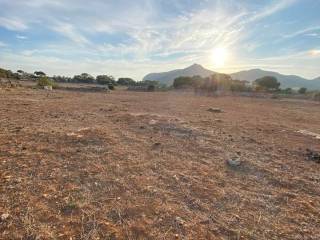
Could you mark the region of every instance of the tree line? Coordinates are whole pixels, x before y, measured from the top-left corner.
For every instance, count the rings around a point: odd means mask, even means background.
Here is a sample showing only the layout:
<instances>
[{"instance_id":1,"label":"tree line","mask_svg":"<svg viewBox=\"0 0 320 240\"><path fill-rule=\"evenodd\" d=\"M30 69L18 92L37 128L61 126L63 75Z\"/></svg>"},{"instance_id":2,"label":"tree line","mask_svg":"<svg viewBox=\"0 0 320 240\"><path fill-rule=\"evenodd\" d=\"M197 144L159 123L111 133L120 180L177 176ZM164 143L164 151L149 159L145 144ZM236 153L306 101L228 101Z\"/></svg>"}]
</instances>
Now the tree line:
<instances>
[{"instance_id":1,"label":"tree line","mask_svg":"<svg viewBox=\"0 0 320 240\"><path fill-rule=\"evenodd\" d=\"M257 79L251 84L249 81L237 80L232 79L230 75L218 73L208 77L195 76L191 77L182 76L175 79L172 86L175 89L193 89L197 93L214 93L218 91L246 92L261 91L276 92L286 94L290 94L294 93L294 90L290 88L280 89L281 84L274 76L267 76ZM28 73L22 70L19 70L15 73L9 70L0 68L0 78L14 79L29 80L36 81L41 85L49 85L53 86L57 83L81 83L107 85L111 89L118 85L125 86L130 86L134 89L163 90L171 89L162 84L157 81L147 80L137 82L130 78L119 78L116 80L113 76L105 74L94 77L88 73L84 73L71 77L56 75L49 77L42 71L36 71L33 73ZM300 94L306 94L308 90L303 87L296 92Z\"/></svg>"},{"instance_id":2,"label":"tree line","mask_svg":"<svg viewBox=\"0 0 320 240\"><path fill-rule=\"evenodd\" d=\"M173 85L174 89L193 89L197 93L215 93L219 91L245 92L251 92L255 91L259 92L263 91L270 92L274 92L286 94L290 94L294 92L292 88L281 89L280 87L281 85L277 78L272 76L265 76L261 78L256 79L252 84L250 82L242 80L236 80L232 79L230 75L217 73L210 76L204 78L200 76L186 77L179 77L174 80ZM297 92L301 94L305 94L307 92L307 88L301 87Z\"/></svg>"}]
</instances>

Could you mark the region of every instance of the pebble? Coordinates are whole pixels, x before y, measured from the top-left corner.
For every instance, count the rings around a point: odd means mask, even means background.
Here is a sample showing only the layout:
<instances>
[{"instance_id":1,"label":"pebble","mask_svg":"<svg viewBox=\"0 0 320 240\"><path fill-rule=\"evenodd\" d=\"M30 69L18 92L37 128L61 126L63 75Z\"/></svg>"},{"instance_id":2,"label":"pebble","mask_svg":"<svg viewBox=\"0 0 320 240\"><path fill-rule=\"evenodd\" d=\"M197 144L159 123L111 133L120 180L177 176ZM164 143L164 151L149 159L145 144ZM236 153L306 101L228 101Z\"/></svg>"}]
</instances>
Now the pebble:
<instances>
[{"instance_id":1,"label":"pebble","mask_svg":"<svg viewBox=\"0 0 320 240\"><path fill-rule=\"evenodd\" d=\"M227 163L229 166L236 167L241 165L241 161L238 159L229 159L228 158Z\"/></svg>"},{"instance_id":2,"label":"pebble","mask_svg":"<svg viewBox=\"0 0 320 240\"><path fill-rule=\"evenodd\" d=\"M217 113L222 113L223 111L219 108L210 108L208 109L207 110L207 111Z\"/></svg>"},{"instance_id":3,"label":"pebble","mask_svg":"<svg viewBox=\"0 0 320 240\"><path fill-rule=\"evenodd\" d=\"M1 220L4 221L10 217L11 216L7 213L5 213L1 215Z\"/></svg>"}]
</instances>

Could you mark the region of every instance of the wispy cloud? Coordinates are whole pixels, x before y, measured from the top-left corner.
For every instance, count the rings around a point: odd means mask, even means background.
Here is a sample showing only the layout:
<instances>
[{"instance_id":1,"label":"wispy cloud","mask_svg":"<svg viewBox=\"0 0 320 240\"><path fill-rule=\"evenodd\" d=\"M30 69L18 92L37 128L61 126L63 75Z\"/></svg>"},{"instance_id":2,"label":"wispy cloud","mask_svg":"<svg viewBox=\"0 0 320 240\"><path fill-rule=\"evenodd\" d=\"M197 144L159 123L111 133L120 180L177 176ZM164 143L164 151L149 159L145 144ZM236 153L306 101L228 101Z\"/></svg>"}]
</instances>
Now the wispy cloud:
<instances>
[{"instance_id":1,"label":"wispy cloud","mask_svg":"<svg viewBox=\"0 0 320 240\"><path fill-rule=\"evenodd\" d=\"M63 22L57 22L53 27L52 25L52 30L64 36L72 41L77 44L82 45L89 44L90 42L87 38L78 31L75 26L69 23Z\"/></svg>"},{"instance_id":2,"label":"wispy cloud","mask_svg":"<svg viewBox=\"0 0 320 240\"><path fill-rule=\"evenodd\" d=\"M18 19L7 18L5 17L0 17L0 26L1 26L9 30L20 31L26 30L28 27L24 22Z\"/></svg>"},{"instance_id":3,"label":"wispy cloud","mask_svg":"<svg viewBox=\"0 0 320 240\"><path fill-rule=\"evenodd\" d=\"M7 44L1 41L0 42L0 47L6 47L7 45Z\"/></svg>"},{"instance_id":4,"label":"wispy cloud","mask_svg":"<svg viewBox=\"0 0 320 240\"><path fill-rule=\"evenodd\" d=\"M288 44L290 38L309 35L308 39L314 39L318 25L316 21L311 24L305 21L300 21L303 17L299 15L287 16L286 21L299 21L300 25L295 28L284 26L280 15L296 5L303 4L301 0L272 0L262 1L232 0L225 1L217 0L184 1L178 0L167 1L149 0L138 0L134 1L124 0L94 0L89 3L85 0L34 0L24 1L0 0L0 3L6 11L0 11L0 27L13 31L11 40L16 42L15 48L11 47L12 55L0 56L1 61L13 65L17 63L12 59L22 57L18 60L22 66L24 61L29 61L57 74L59 69L66 75L82 70L86 70L93 74L107 69L114 74L118 74L131 75L139 79L146 73L154 70L158 71L181 67L196 62L211 67L212 49L218 46L228 48L231 54L227 67L256 65L251 59L256 59L262 65L270 66L272 61L267 58L275 57L278 65L294 66L286 62L298 61L298 57L294 57L295 52L306 52L304 59L316 57L310 53L310 49L318 49L319 46L294 43ZM284 34L289 32L284 40L278 41ZM27 36L33 41L16 41L25 40ZM46 59L50 59L50 66L46 63ZM29 67L32 65L26 62L24 66ZM266 64L262 59L270 62ZM307 28L303 26L315 26ZM284 56L281 60L278 56Z\"/></svg>"},{"instance_id":5,"label":"wispy cloud","mask_svg":"<svg viewBox=\"0 0 320 240\"><path fill-rule=\"evenodd\" d=\"M22 35L16 35L16 38L21 40L25 40L29 37Z\"/></svg>"},{"instance_id":6,"label":"wispy cloud","mask_svg":"<svg viewBox=\"0 0 320 240\"><path fill-rule=\"evenodd\" d=\"M273 4L269 5L268 5L260 11L259 11L250 18L250 21L255 21L272 15L293 5L293 4L297 2L297 0L278 0L280 1L275 1Z\"/></svg>"},{"instance_id":7,"label":"wispy cloud","mask_svg":"<svg viewBox=\"0 0 320 240\"><path fill-rule=\"evenodd\" d=\"M320 29L320 24L319 26L315 26L309 27L309 26L305 28L301 29L290 34L285 35L282 37L287 38L292 38L302 35L316 36L319 34L313 32L315 31L319 31Z\"/></svg>"}]
</instances>

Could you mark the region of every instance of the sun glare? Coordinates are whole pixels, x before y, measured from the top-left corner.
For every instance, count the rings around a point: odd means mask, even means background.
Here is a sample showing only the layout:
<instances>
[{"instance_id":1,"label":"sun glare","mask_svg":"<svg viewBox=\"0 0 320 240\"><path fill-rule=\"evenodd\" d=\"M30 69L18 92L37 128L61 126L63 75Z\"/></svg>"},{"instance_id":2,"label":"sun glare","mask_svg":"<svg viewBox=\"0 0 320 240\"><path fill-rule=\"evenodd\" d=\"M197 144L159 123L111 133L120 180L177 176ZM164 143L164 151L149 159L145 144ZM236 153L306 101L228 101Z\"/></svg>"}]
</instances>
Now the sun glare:
<instances>
[{"instance_id":1,"label":"sun glare","mask_svg":"<svg viewBox=\"0 0 320 240\"><path fill-rule=\"evenodd\" d=\"M215 67L223 67L225 64L228 57L228 52L226 48L222 47L218 47L213 50L212 55L213 63Z\"/></svg>"}]
</instances>

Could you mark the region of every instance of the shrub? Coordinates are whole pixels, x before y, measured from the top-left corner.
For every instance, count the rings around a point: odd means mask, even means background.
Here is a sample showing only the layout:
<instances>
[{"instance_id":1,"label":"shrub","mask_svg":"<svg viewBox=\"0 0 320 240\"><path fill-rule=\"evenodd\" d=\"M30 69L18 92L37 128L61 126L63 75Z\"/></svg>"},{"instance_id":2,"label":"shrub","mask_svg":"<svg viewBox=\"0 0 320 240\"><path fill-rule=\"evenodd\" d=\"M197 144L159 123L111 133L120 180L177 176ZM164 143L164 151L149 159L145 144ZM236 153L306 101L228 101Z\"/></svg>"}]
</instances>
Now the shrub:
<instances>
[{"instance_id":1,"label":"shrub","mask_svg":"<svg viewBox=\"0 0 320 240\"><path fill-rule=\"evenodd\" d=\"M16 74L9 70L7 70L0 68L0 78L16 79L20 79L19 78L18 74Z\"/></svg>"},{"instance_id":2,"label":"shrub","mask_svg":"<svg viewBox=\"0 0 320 240\"><path fill-rule=\"evenodd\" d=\"M300 94L305 94L307 92L307 88L303 87L299 89L298 92Z\"/></svg>"},{"instance_id":3,"label":"shrub","mask_svg":"<svg viewBox=\"0 0 320 240\"><path fill-rule=\"evenodd\" d=\"M57 87L57 86L55 82L51 80L46 77L40 77L37 82L37 86L40 87L51 86L53 88Z\"/></svg>"},{"instance_id":4,"label":"shrub","mask_svg":"<svg viewBox=\"0 0 320 240\"><path fill-rule=\"evenodd\" d=\"M280 84L277 79L276 77L270 76L266 76L255 80L255 84L257 85L257 89L263 89L271 91L278 90L280 86Z\"/></svg>"},{"instance_id":5,"label":"shrub","mask_svg":"<svg viewBox=\"0 0 320 240\"><path fill-rule=\"evenodd\" d=\"M94 77L87 73L83 73L80 75L76 75L74 76L72 81L74 82L83 83L94 83L95 80Z\"/></svg>"},{"instance_id":6,"label":"shrub","mask_svg":"<svg viewBox=\"0 0 320 240\"><path fill-rule=\"evenodd\" d=\"M320 92L317 92L313 94L313 100L318 101L320 101Z\"/></svg>"},{"instance_id":7,"label":"shrub","mask_svg":"<svg viewBox=\"0 0 320 240\"><path fill-rule=\"evenodd\" d=\"M155 88L157 88L153 85L149 85L147 88L148 91L155 91Z\"/></svg>"},{"instance_id":8,"label":"shrub","mask_svg":"<svg viewBox=\"0 0 320 240\"><path fill-rule=\"evenodd\" d=\"M103 85L115 85L116 83L115 79L111 76L105 75L98 75L96 78L97 83Z\"/></svg>"},{"instance_id":9,"label":"shrub","mask_svg":"<svg viewBox=\"0 0 320 240\"><path fill-rule=\"evenodd\" d=\"M290 88L287 88L281 91L283 94L292 94L293 92L294 91Z\"/></svg>"},{"instance_id":10,"label":"shrub","mask_svg":"<svg viewBox=\"0 0 320 240\"><path fill-rule=\"evenodd\" d=\"M134 86L136 83L133 79L129 78L119 78L117 82L117 84L125 86Z\"/></svg>"},{"instance_id":11,"label":"shrub","mask_svg":"<svg viewBox=\"0 0 320 240\"><path fill-rule=\"evenodd\" d=\"M190 77L185 77L181 76L183 77L178 77L174 79L173 86L176 89L189 88L193 86L194 84L194 80Z\"/></svg>"},{"instance_id":12,"label":"shrub","mask_svg":"<svg viewBox=\"0 0 320 240\"><path fill-rule=\"evenodd\" d=\"M109 90L114 90L116 88L112 85L108 85Z\"/></svg>"}]
</instances>

